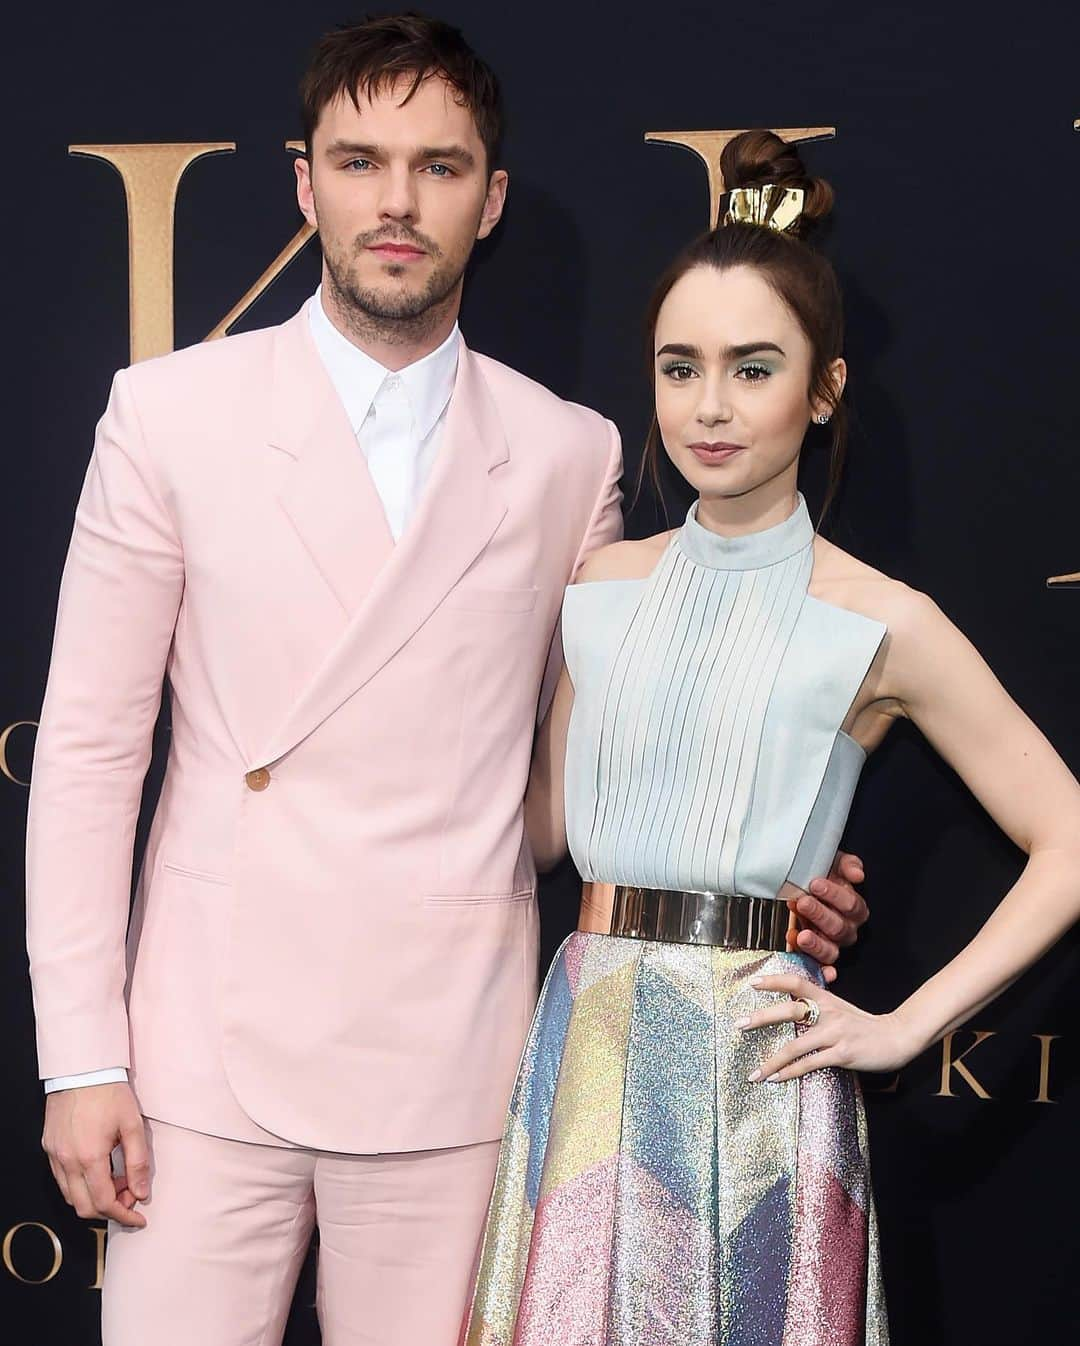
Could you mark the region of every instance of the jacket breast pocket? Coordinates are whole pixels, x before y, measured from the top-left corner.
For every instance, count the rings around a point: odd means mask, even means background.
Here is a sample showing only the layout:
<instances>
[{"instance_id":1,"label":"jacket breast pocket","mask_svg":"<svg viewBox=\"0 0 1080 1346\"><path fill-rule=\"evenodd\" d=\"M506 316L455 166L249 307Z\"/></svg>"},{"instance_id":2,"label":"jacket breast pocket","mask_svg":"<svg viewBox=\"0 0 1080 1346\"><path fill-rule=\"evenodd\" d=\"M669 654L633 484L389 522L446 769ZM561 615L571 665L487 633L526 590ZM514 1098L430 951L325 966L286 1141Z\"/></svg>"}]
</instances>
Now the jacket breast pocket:
<instances>
[{"instance_id":1,"label":"jacket breast pocket","mask_svg":"<svg viewBox=\"0 0 1080 1346\"><path fill-rule=\"evenodd\" d=\"M163 859L162 864L163 871L181 878L190 879L205 883L228 886L230 882L229 878L203 870L178 864Z\"/></svg>"}]
</instances>

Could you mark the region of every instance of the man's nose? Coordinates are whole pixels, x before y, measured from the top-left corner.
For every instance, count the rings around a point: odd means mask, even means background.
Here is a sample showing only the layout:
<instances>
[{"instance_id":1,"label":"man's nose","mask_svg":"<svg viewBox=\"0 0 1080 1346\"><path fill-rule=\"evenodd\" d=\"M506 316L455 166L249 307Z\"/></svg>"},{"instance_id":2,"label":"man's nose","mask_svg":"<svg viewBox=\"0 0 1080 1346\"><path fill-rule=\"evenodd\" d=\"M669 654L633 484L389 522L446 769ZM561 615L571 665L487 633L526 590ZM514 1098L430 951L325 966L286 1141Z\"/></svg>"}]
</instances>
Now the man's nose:
<instances>
[{"instance_id":1,"label":"man's nose","mask_svg":"<svg viewBox=\"0 0 1080 1346\"><path fill-rule=\"evenodd\" d=\"M407 166L391 166L384 172L381 184L382 191L379 203L380 217L386 220L414 222L418 214L415 176Z\"/></svg>"}]
</instances>

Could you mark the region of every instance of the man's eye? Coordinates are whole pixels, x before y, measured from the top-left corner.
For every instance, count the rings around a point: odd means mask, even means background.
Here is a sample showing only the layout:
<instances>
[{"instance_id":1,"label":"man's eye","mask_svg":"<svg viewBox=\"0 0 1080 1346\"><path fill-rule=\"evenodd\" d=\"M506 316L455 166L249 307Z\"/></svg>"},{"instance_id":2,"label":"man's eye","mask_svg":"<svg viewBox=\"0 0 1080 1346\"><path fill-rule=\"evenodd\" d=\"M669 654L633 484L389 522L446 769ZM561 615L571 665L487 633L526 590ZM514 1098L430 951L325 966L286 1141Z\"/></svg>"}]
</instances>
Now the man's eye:
<instances>
[{"instance_id":1,"label":"man's eye","mask_svg":"<svg viewBox=\"0 0 1080 1346\"><path fill-rule=\"evenodd\" d=\"M443 177L449 177L454 175L452 169L447 165L440 163L435 163L427 166L432 176Z\"/></svg>"},{"instance_id":2,"label":"man's eye","mask_svg":"<svg viewBox=\"0 0 1080 1346\"><path fill-rule=\"evenodd\" d=\"M371 166L371 162L365 159L359 158L347 162L344 166L347 170L357 171Z\"/></svg>"}]
</instances>

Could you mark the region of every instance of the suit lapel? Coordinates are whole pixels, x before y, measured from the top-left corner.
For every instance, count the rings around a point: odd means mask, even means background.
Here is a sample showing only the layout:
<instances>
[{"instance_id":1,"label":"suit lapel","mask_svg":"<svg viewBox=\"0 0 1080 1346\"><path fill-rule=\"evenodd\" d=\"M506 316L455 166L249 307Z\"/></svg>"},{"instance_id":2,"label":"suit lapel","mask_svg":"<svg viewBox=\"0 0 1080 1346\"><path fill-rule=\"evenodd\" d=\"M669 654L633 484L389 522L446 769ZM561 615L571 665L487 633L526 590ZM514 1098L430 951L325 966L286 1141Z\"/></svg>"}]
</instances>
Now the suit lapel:
<instances>
[{"instance_id":1,"label":"suit lapel","mask_svg":"<svg viewBox=\"0 0 1080 1346\"><path fill-rule=\"evenodd\" d=\"M315 349L306 308L278 330L272 393L270 444L287 457L280 473L279 500L314 563L350 618L354 616L395 548L379 498L344 408Z\"/></svg>"},{"instance_id":2,"label":"suit lapel","mask_svg":"<svg viewBox=\"0 0 1080 1346\"><path fill-rule=\"evenodd\" d=\"M382 668L422 625L487 545L507 511L491 472L510 456L501 422L476 360L461 342L456 381L438 454L419 506L406 531L374 575L340 640L267 744L258 764L268 764L284 756ZM347 543L341 536L332 548L324 542L314 544L344 594L350 580L342 571L358 559L370 577L373 564L383 552L369 541ZM302 514L302 536L317 531L320 502L327 506L334 520L341 521L341 505L328 498L326 486L309 478ZM376 496L382 528L387 528Z\"/></svg>"}]
</instances>

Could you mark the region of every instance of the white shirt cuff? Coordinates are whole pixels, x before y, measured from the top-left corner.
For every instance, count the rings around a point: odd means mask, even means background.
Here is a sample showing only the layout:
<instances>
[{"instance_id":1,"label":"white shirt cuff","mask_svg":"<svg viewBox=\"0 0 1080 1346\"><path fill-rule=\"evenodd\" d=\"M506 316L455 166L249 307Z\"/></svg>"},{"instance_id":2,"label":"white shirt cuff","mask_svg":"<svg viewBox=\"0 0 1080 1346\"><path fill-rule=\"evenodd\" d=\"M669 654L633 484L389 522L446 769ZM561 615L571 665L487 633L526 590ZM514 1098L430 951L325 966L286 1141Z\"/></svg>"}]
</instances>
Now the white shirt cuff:
<instances>
[{"instance_id":1,"label":"white shirt cuff","mask_svg":"<svg viewBox=\"0 0 1080 1346\"><path fill-rule=\"evenodd\" d=\"M126 1068L108 1068L101 1070L76 1074L68 1076L49 1078L44 1081L44 1089L46 1094L64 1090L73 1089L108 1083L125 1083L129 1080Z\"/></svg>"}]
</instances>

